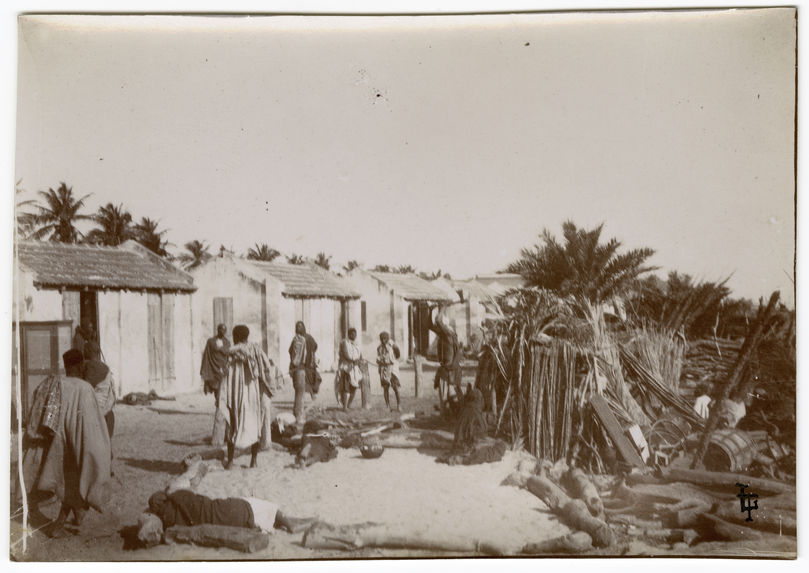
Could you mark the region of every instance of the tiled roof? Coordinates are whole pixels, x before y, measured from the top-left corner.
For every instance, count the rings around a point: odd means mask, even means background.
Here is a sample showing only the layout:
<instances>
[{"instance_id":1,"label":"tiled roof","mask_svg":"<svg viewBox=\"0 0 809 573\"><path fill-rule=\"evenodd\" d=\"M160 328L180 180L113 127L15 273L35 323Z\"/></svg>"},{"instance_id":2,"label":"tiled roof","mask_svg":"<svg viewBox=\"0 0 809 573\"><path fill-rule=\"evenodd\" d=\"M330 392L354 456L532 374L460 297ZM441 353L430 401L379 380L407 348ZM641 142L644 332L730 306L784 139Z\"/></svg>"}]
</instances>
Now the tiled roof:
<instances>
[{"instance_id":1,"label":"tiled roof","mask_svg":"<svg viewBox=\"0 0 809 573\"><path fill-rule=\"evenodd\" d=\"M403 274L376 272L370 271L369 274L379 281L386 285L406 300L415 301L429 301L452 302L453 300L444 290L413 274Z\"/></svg>"},{"instance_id":2,"label":"tiled roof","mask_svg":"<svg viewBox=\"0 0 809 573\"><path fill-rule=\"evenodd\" d=\"M313 264L293 265L288 263L256 261L244 259L239 259L238 264L250 276L254 277L258 274L265 273L280 281L283 285L282 294L289 297L298 298L324 298L347 299L359 298L360 294L353 288L350 282L324 269Z\"/></svg>"},{"instance_id":3,"label":"tiled roof","mask_svg":"<svg viewBox=\"0 0 809 573\"><path fill-rule=\"evenodd\" d=\"M130 241L118 247L83 245L38 241L22 241L17 244L20 267L33 275L34 285L42 287L79 287L106 288L116 290L157 290L191 292L196 290L191 276L137 243Z\"/></svg>"}]
</instances>

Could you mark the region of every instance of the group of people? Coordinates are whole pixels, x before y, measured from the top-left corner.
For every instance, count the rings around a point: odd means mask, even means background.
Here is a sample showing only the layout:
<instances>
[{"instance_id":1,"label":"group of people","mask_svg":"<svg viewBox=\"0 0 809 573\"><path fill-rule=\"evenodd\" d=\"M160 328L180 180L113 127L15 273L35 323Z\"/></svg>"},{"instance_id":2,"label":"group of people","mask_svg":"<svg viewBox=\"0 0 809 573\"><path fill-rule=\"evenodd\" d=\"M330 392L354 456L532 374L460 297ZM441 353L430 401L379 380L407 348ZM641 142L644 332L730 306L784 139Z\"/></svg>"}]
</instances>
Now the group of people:
<instances>
[{"instance_id":1,"label":"group of people","mask_svg":"<svg viewBox=\"0 0 809 573\"><path fill-rule=\"evenodd\" d=\"M238 325L232 330L233 344L228 340L226 325L218 324L216 335L208 340L203 353L200 373L204 383L204 393L214 394L215 408L212 443L216 445L226 444L228 451L226 466L230 468L235 449L251 448L251 467L257 466L257 452L270 447L271 435L271 399L283 388L284 380L280 371L259 345L248 341L249 329L244 325ZM293 411L299 429L305 422L305 393L315 397L318 393L323 379L318 371L317 342L306 330L304 323L299 321L295 327L295 334L289 347L290 366L289 371L295 393ZM364 359L358 343L356 329L350 327L347 338L340 343L336 385L341 405L345 409L350 408L363 376ZM396 410L400 409L399 348L386 332L381 332L376 361L387 407L391 408L390 391L392 388L396 399Z\"/></svg>"},{"instance_id":2,"label":"group of people","mask_svg":"<svg viewBox=\"0 0 809 573\"><path fill-rule=\"evenodd\" d=\"M62 355L65 376L53 375L44 380L34 391L26 420L25 434L23 438L23 475L33 480L24 484L29 492L32 509L36 510L41 501L55 494L62 501L58 517L46 528L46 533L54 538L67 535L65 527L72 513L74 525L79 525L88 509L93 508L100 511L108 498L112 456L111 440L114 430L115 387L112 372L103 361L101 350L90 328L78 327L72 348Z\"/></svg>"},{"instance_id":3,"label":"group of people","mask_svg":"<svg viewBox=\"0 0 809 573\"><path fill-rule=\"evenodd\" d=\"M350 408L363 378L367 375L364 371L364 361L360 347L356 340L357 332L355 328L349 328L346 339L342 340L339 349L339 359L336 380L336 386L339 401L344 410ZM392 410L390 399L390 391L392 388L396 399L396 410L400 410L400 393L399 366L400 350L387 332L381 332L380 337L380 343L377 348L376 362L386 405Z\"/></svg>"}]
</instances>

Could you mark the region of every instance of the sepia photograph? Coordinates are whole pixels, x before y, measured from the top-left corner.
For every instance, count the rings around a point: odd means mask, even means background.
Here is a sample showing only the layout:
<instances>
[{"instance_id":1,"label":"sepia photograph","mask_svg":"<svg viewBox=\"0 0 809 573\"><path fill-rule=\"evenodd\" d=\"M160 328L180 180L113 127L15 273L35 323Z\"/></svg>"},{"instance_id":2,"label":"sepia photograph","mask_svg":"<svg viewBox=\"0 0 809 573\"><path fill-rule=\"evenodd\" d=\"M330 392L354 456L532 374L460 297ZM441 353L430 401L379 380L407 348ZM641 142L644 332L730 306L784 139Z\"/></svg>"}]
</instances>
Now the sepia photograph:
<instances>
[{"instance_id":1,"label":"sepia photograph","mask_svg":"<svg viewBox=\"0 0 809 573\"><path fill-rule=\"evenodd\" d=\"M22 13L17 16L10 375L10 560L16 562L138 562L384 560L390 559L680 557L794 560L798 556L796 307L798 10L797 6L442 14L160 14Z\"/></svg>"}]
</instances>

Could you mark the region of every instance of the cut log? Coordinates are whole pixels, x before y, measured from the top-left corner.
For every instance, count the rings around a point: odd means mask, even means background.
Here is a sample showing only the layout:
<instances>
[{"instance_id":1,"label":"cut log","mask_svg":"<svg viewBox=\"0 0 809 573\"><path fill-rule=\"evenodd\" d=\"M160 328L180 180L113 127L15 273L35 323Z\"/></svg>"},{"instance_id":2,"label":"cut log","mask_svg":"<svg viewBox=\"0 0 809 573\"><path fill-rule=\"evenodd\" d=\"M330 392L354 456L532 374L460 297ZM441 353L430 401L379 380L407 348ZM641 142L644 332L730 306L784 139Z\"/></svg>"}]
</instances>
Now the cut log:
<instances>
[{"instance_id":1,"label":"cut log","mask_svg":"<svg viewBox=\"0 0 809 573\"><path fill-rule=\"evenodd\" d=\"M167 529L165 533L166 541L172 543L184 543L207 547L228 548L246 553L254 553L269 547L269 535L259 530L228 526L207 524L193 526L174 526Z\"/></svg>"},{"instance_id":2,"label":"cut log","mask_svg":"<svg viewBox=\"0 0 809 573\"><path fill-rule=\"evenodd\" d=\"M609 523L616 523L630 526L642 529L647 529L651 530L658 529L663 529L663 522L660 520L649 520L638 518L637 516L630 514L611 514L609 517Z\"/></svg>"},{"instance_id":3,"label":"cut log","mask_svg":"<svg viewBox=\"0 0 809 573\"><path fill-rule=\"evenodd\" d=\"M791 511L769 508L765 500L759 500L759 509L750 513L754 521L746 521L747 513L742 513L739 504L717 504L714 508L713 514L734 525L772 533L787 535L796 535L797 529L796 513Z\"/></svg>"},{"instance_id":4,"label":"cut log","mask_svg":"<svg viewBox=\"0 0 809 573\"><path fill-rule=\"evenodd\" d=\"M762 534L754 529L746 525L732 524L712 514L704 513L700 517L700 525L708 532L702 536L708 540L743 541L758 541L762 539Z\"/></svg>"},{"instance_id":5,"label":"cut log","mask_svg":"<svg viewBox=\"0 0 809 573\"><path fill-rule=\"evenodd\" d=\"M592 539L589 534L583 531L578 531L573 533L537 543L532 543L525 546L522 550L522 554L539 555L580 554L592 549Z\"/></svg>"},{"instance_id":6,"label":"cut log","mask_svg":"<svg viewBox=\"0 0 809 573\"><path fill-rule=\"evenodd\" d=\"M571 501L569 496L558 486L548 478L541 476L531 476L527 479L526 486L528 490L544 502L552 511L557 512L568 503Z\"/></svg>"},{"instance_id":7,"label":"cut log","mask_svg":"<svg viewBox=\"0 0 809 573\"><path fill-rule=\"evenodd\" d=\"M735 494L739 492L734 484L739 483L750 484L747 491L760 494L782 494L795 493L795 487L789 484L769 479L762 478L727 472L714 472L703 470L676 468L665 468L662 472L662 477L667 481L679 481L692 483L704 487L721 488Z\"/></svg>"},{"instance_id":8,"label":"cut log","mask_svg":"<svg viewBox=\"0 0 809 573\"><path fill-rule=\"evenodd\" d=\"M602 520L592 516L584 502L575 498L564 505L559 513L560 519L572 528L584 531L590 535L593 545L600 548L609 547L613 542L613 536L612 531L607 523Z\"/></svg>"},{"instance_id":9,"label":"cut log","mask_svg":"<svg viewBox=\"0 0 809 573\"><path fill-rule=\"evenodd\" d=\"M565 485L571 496L580 499L584 501L592 515L596 517L603 518L604 514L604 506L601 498L596 488L582 470L578 468L574 468L567 473Z\"/></svg>"},{"instance_id":10,"label":"cut log","mask_svg":"<svg viewBox=\"0 0 809 573\"><path fill-rule=\"evenodd\" d=\"M303 546L307 548L326 549L353 550L370 547L396 549L405 549L454 553L479 553L489 555L505 555L509 553L508 549L488 542L473 540L447 534L439 535L434 532L429 534L420 532L395 532L385 525L369 523L343 526L335 526L323 523L316 523L307 530L303 538Z\"/></svg>"}]
</instances>

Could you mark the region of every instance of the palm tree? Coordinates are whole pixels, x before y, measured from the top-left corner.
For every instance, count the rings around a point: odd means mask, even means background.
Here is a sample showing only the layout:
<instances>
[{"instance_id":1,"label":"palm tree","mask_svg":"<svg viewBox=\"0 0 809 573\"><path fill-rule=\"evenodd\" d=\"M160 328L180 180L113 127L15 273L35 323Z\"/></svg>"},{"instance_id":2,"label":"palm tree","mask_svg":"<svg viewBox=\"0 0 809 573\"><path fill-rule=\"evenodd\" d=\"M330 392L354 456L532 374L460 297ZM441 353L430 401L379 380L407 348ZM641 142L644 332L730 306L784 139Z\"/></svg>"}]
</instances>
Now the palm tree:
<instances>
[{"instance_id":1,"label":"palm tree","mask_svg":"<svg viewBox=\"0 0 809 573\"><path fill-rule=\"evenodd\" d=\"M564 244L560 244L546 228L540 237L541 241L530 248L521 249L521 257L506 268L507 272L519 273L526 281L526 286L534 286L550 290L562 296L575 295L596 304L623 294L630 288L639 276L656 268L644 265L645 260L654 254L654 250L649 248L634 249L619 255L620 242L613 238L605 243L599 243L603 224L591 230L578 229L572 221L566 221L563 225Z\"/></svg>"},{"instance_id":2,"label":"palm tree","mask_svg":"<svg viewBox=\"0 0 809 573\"><path fill-rule=\"evenodd\" d=\"M87 242L109 246L117 246L125 242L134 236L134 231L131 226L132 222L132 216L128 211L124 210L122 205L115 205L109 203L98 209L97 213L92 216L92 220L100 226L100 228L91 230L87 235Z\"/></svg>"},{"instance_id":3,"label":"palm tree","mask_svg":"<svg viewBox=\"0 0 809 573\"><path fill-rule=\"evenodd\" d=\"M37 211L24 217L23 222L28 224L33 229L28 237L39 240L46 238L52 241L71 243L77 243L84 235L76 228L75 223L82 220L90 220L91 216L78 213L85 206L84 202L90 195L76 199L71 189L63 181L56 190L49 188L47 192L43 191L38 192L44 203L34 205Z\"/></svg>"},{"instance_id":4,"label":"palm tree","mask_svg":"<svg viewBox=\"0 0 809 573\"><path fill-rule=\"evenodd\" d=\"M397 267L392 271L398 274L411 274L416 273L416 268L411 265L401 265Z\"/></svg>"},{"instance_id":5,"label":"palm tree","mask_svg":"<svg viewBox=\"0 0 809 573\"><path fill-rule=\"evenodd\" d=\"M295 265L302 265L306 263L306 258L297 254L293 254L286 257L288 263Z\"/></svg>"},{"instance_id":6,"label":"palm tree","mask_svg":"<svg viewBox=\"0 0 809 573\"><path fill-rule=\"evenodd\" d=\"M314 263L319 266L326 270L330 270L330 261L332 257L327 255L323 252L319 252L315 258Z\"/></svg>"},{"instance_id":7,"label":"palm tree","mask_svg":"<svg viewBox=\"0 0 809 573\"><path fill-rule=\"evenodd\" d=\"M209 248L204 241L194 240L183 245L186 250L177 257L186 270L191 270L197 267L212 257L209 251Z\"/></svg>"},{"instance_id":8,"label":"palm tree","mask_svg":"<svg viewBox=\"0 0 809 573\"><path fill-rule=\"evenodd\" d=\"M350 260L344 265L343 266L343 270L348 273L355 269L360 269L364 266L359 261L355 260Z\"/></svg>"},{"instance_id":9,"label":"palm tree","mask_svg":"<svg viewBox=\"0 0 809 573\"><path fill-rule=\"evenodd\" d=\"M280 252L270 247L265 243L260 244L256 243L255 246L250 248L247 253L247 259L253 260L264 261L271 262L282 254Z\"/></svg>"},{"instance_id":10,"label":"palm tree","mask_svg":"<svg viewBox=\"0 0 809 573\"><path fill-rule=\"evenodd\" d=\"M28 237L35 229L35 222L36 214L21 211L21 209L34 205L36 202L32 198L27 200L17 201L15 205L16 239ZM15 183L15 197L25 192L21 186L22 178Z\"/></svg>"},{"instance_id":11,"label":"palm tree","mask_svg":"<svg viewBox=\"0 0 809 573\"><path fill-rule=\"evenodd\" d=\"M157 229L159 223L146 217L142 217L140 222L133 227L135 240L159 256L166 257L168 254L166 250L167 242L163 237L167 231L163 230L158 232Z\"/></svg>"}]
</instances>

